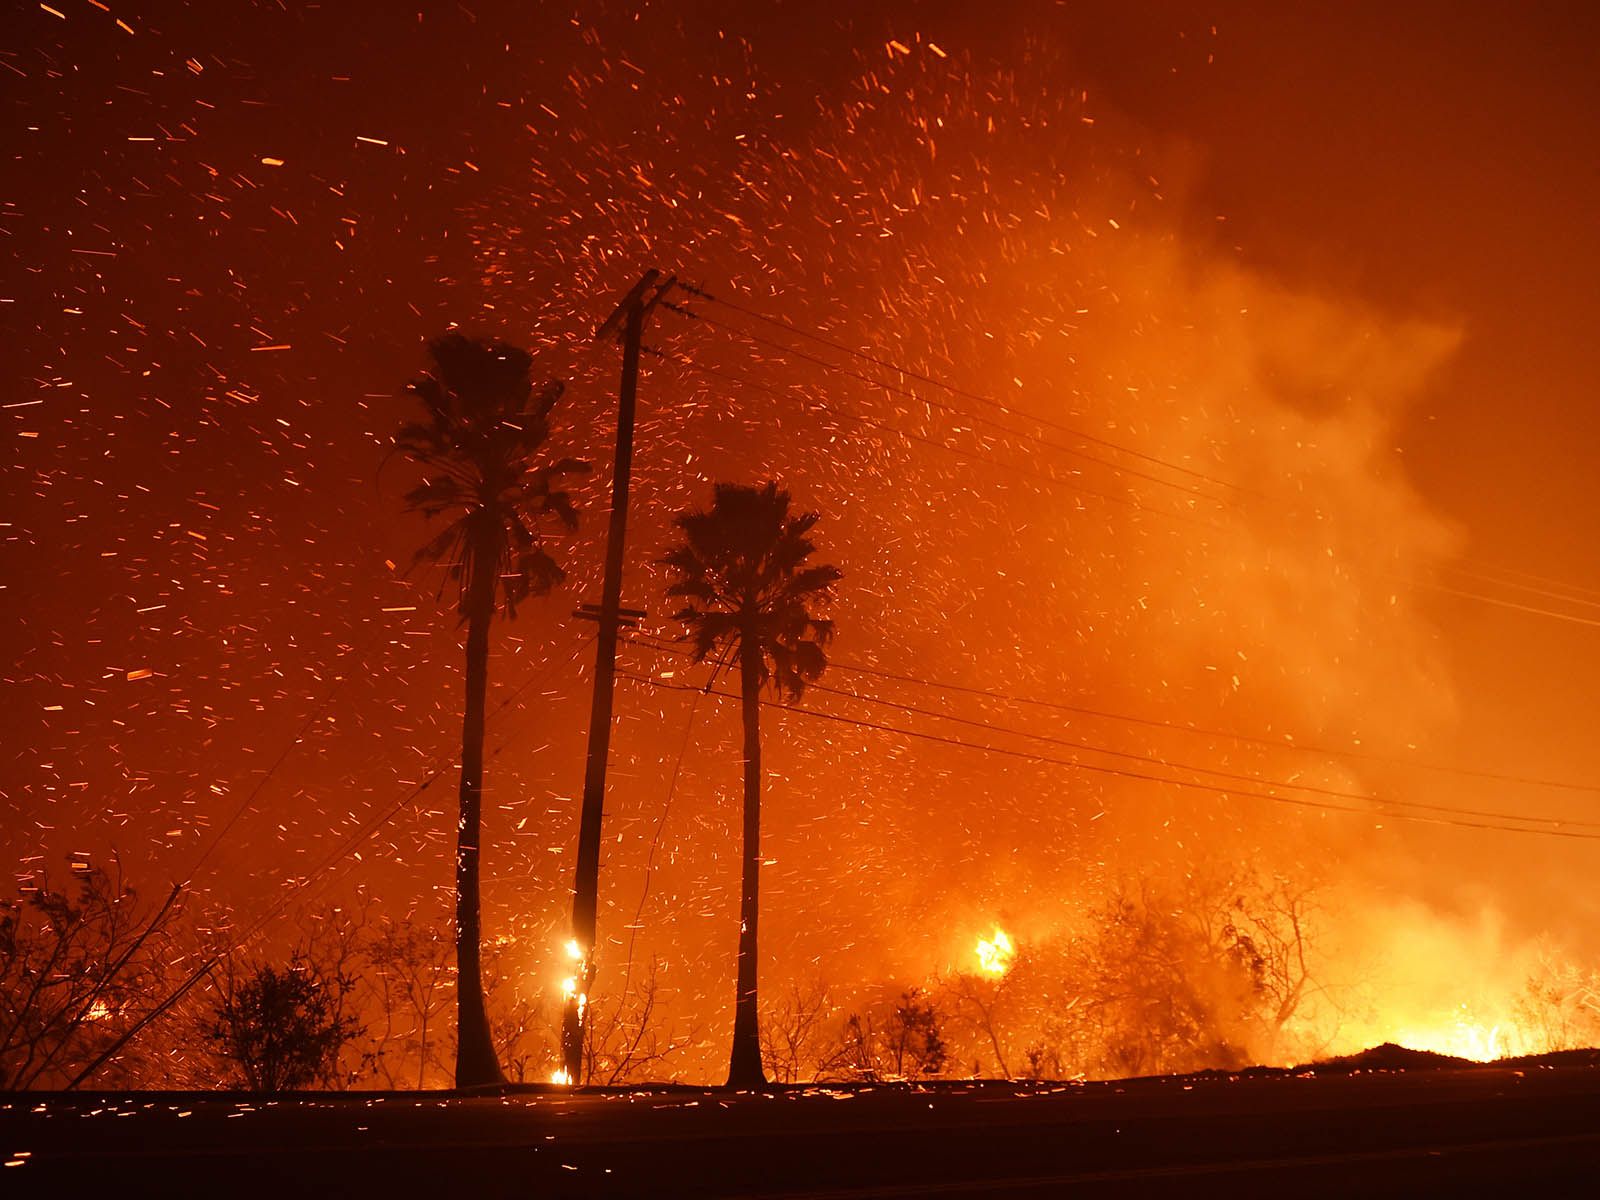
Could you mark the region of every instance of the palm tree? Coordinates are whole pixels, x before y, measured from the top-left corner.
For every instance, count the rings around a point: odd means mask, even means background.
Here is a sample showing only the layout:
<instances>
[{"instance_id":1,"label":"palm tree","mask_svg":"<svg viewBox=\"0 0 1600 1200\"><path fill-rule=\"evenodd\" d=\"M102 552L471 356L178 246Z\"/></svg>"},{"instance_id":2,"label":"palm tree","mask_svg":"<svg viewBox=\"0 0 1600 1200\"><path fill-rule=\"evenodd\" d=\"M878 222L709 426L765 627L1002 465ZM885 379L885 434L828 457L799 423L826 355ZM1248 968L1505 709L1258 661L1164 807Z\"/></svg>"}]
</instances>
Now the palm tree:
<instances>
[{"instance_id":1,"label":"palm tree","mask_svg":"<svg viewBox=\"0 0 1600 1200\"><path fill-rule=\"evenodd\" d=\"M412 564L427 561L446 566L445 585L455 585L459 614L468 627L456 873L457 1041L456 1082L459 1087L503 1081L486 1014L480 959L480 817L490 624L502 602L508 618L525 598L547 594L563 577L563 571L542 546L541 519L554 515L569 529L577 526L577 513L570 495L560 487L565 477L588 467L571 458L545 464L535 458L548 436L548 415L564 388L557 380L533 387L530 354L520 349L452 333L431 342L428 349L434 368L407 386L425 409L425 420L404 425L395 436L396 448L423 468L426 478L405 496L406 507L429 519L447 515L450 523L418 550Z\"/></svg>"},{"instance_id":2,"label":"palm tree","mask_svg":"<svg viewBox=\"0 0 1600 1200\"><path fill-rule=\"evenodd\" d=\"M739 654L744 738L743 867L734 1031L728 1087L757 1088L766 1085L760 1050L757 1011L757 932L759 911L760 821L760 693L769 684L780 694L795 700L827 667L824 649L833 637L833 622L814 618L811 607L830 595L842 572L830 565L806 565L815 548L808 535L819 514L790 515L790 495L770 482L763 487L718 483L709 510L682 513L676 520L685 540L659 560L675 576L666 593L686 600L676 618L686 624L697 662L719 651Z\"/></svg>"}]
</instances>

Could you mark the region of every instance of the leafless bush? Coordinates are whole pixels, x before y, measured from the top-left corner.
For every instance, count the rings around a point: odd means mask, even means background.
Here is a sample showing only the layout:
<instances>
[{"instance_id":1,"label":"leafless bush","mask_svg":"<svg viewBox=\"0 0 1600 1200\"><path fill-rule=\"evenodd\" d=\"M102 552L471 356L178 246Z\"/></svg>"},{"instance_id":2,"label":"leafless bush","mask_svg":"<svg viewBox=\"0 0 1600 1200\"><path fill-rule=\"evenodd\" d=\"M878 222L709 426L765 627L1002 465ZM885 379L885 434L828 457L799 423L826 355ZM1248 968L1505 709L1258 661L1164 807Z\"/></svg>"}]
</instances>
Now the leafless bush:
<instances>
[{"instance_id":1,"label":"leafless bush","mask_svg":"<svg viewBox=\"0 0 1600 1200\"><path fill-rule=\"evenodd\" d=\"M0 902L0 1088L15 1090L64 1084L116 1042L124 1030L143 1016L162 993L175 893L152 912L123 880L119 862L112 874L100 868L77 867L71 890L53 891L46 881L20 901ZM109 1068L106 1078L124 1083L138 1072L134 1058L127 1056Z\"/></svg>"},{"instance_id":2,"label":"leafless bush","mask_svg":"<svg viewBox=\"0 0 1600 1200\"><path fill-rule=\"evenodd\" d=\"M1026 999L1024 986L1029 977L1024 960L1018 959L1006 974L998 977L958 971L943 982L941 989L958 1021L965 1025L973 1041L986 1046L993 1055L999 1078L1011 1078L1012 1072L1006 1048L1007 1032ZM981 1074L981 1061L974 1061L974 1074Z\"/></svg>"},{"instance_id":3,"label":"leafless bush","mask_svg":"<svg viewBox=\"0 0 1600 1200\"><path fill-rule=\"evenodd\" d=\"M514 1082L546 1081L555 1063L559 1044L559 1013L547 1013L545 992L535 991L531 993L520 984L520 976L511 969L513 942L504 941L486 946L483 960L484 985L492 1036L500 1062L507 1078ZM452 1056L455 1043L455 1031L452 1019L450 1037ZM454 970L452 953L451 963L452 983Z\"/></svg>"},{"instance_id":4,"label":"leafless bush","mask_svg":"<svg viewBox=\"0 0 1600 1200\"><path fill-rule=\"evenodd\" d=\"M835 1011L827 986L818 980L806 984L792 983L789 990L780 1000L763 1002L761 1011L760 1030L763 1062L771 1078L780 1083L789 1084L816 1079L837 1071L840 1067L841 1039L832 1022Z\"/></svg>"},{"instance_id":5,"label":"leafless bush","mask_svg":"<svg viewBox=\"0 0 1600 1200\"><path fill-rule=\"evenodd\" d=\"M321 961L347 961L357 978L348 1003L360 1016L366 1032L345 1050L347 1076L382 1088L451 1086L456 1043L454 943L448 929L409 916L366 921L364 912L333 913L319 923L324 929L310 953ZM506 1078L518 1083L547 1077L554 1047L542 997L521 987L514 965L515 943L508 940L484 946L482 970L492 1035Z\"/></svg>"},{"instance_id":6,"label":"leafless bush","mask_svg":"<svg viewBox=\"0 0 1600 1200\"><path fill-rule=\"evenodd\" d=\"M1513 1003L1513 1012L1527 1052L1545 1053L1600 1045L1600 971L1584 969L1546 948Z\"/></svg>"},{"instance_id":7,"label":"leafless bush","mask_svg":"<svg viewBox=\"0 0 1600 1200\"><path fill-rule=\"evenodd\" d=\"M362 1006L367 1018L367 1038L362 1050L364 1068L382 1088L423 1087L450 1079L451 1063L443 1056L450 1046L450 1024L455 977L452 942L440 929L408 919L380 921L365 939Z\"/></svg>"},{"instance_id":8,"label":"leafless bush","mask_svg":"<svg viewBox=\"0 0 1600 1200\"><path fill-rule=\"evenodd\" d=\"M943 1074L949 1061L949 1049L944 1036L944 1015L931 994L916 987L904 990L888 1002L849 1013L826 1040L819 1037L813 1076L817 1080L867 1081L874 1080L914 1080Z\"/></svg>"},{"instance_id":9,"label":"leafless bush","mask_svg":"<svg viewBox=\"0 0 1600 1200\"><path fill-rule=\"evenodd\" d=\"M658 1011L660 991L657 962L653 957L642 983L635 987L626 986L616 998L590 997L591 1013L585 1024L584 1084L612 1085L662 1079L671 1056L698 1041L698 1029L695 1025L663 1027Z\"/></svg>"}]
</instances>

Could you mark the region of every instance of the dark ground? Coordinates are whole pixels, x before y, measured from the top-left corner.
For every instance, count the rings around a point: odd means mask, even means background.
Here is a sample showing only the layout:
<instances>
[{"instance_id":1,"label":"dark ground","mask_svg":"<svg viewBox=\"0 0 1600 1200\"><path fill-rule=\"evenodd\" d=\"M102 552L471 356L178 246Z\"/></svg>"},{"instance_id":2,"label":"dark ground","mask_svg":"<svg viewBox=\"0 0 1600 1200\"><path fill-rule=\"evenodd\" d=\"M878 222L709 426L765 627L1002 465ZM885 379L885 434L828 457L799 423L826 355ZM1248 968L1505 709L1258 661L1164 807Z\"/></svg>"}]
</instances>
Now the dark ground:
<instances>
[{"instance_id":1,"label":"dark ground","mask_svg":"<svg viewBox=\"0 0 1600 1200\"><path fill-rule=\"evenodd\" d=\"M1273 1073L1065 1085L976 1083L796 1090L768 1096L689 1090L448 1098L436 1094L336 1095L273 1100L211 1094L25 1095L0 1099L0 1195L197 1196L923 1196L1034 1195L1155 1196L1600 1195L1600 1068L1530 1065L1469 1069Z\"/></svg>"}]
</instances>

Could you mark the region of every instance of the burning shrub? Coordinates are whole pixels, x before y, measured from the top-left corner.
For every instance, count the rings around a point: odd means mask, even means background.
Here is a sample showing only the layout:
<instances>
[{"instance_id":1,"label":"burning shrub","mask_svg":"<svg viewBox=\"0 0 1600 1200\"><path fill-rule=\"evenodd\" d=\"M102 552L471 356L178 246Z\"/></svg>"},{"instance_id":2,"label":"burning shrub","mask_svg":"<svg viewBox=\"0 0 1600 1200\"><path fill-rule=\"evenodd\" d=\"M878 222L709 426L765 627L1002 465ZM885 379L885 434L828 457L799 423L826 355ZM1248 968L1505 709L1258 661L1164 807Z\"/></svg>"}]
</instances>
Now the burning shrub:
<instances>
[{"instance_id":1,"label":"burning shrub","mask_svg":"<svg viewBox=\"0 0 1600 1200\"><path fill-rule=\"evenodd\" d=\"M1031 1078L1116 1077L1279 1062L1321 1046L1301 1038L1313 1003L1329 1004L1329 990L1314 977L1319 903L1314 885L1244 873L1190 876L1175 888L1127 887L1088 914L1074 935L1015 945L1003 932L977 943L975 969L953 971L932 985L951 1015L957 1055L981 1075L989 1059L1003 1078L1019 1072Z\"/></svg>"},{"instance_id":2,"label":"burning shrub","mask_svg":"<svg viewBox=\"0 0 1600 1200\"><path fill-rule=\"evenodd\" d=\"M1098 930L1085 947L1081 962L1085 1003L1076 1010L1099 1046L1099 1061L1090 1069L1093 1074L1128 1076L1188 1071L1209 1067L1234 1068L1245 1065L1259 982L1252 954L1231 932L1209 930L1191 914L1142 889L1116 897L1101 911Z\"/></svg>"},{"instance_id":3,"label":"burning shrub","mask_svg":"<svg viewBox=\"0 0 1600 1200\"><path fill-rule=\"evenodd\" d=\"M1512 1006L1524 1049L1536 1053L1556 1052L1600 1045L1600 972L1582 969L1572 962L1548 952L1543 953Z\"/></svg>"},{"instance_id":4,"label":"burning shrub","mask_svg":"<svg viewBox=\"0 0 1600 1200\"><path fill-rule=\"evenodd\" d=\"M1052 1024L1084 1071L1092 1075L1125 1076L1241 1067L1277 1059L1286 1048L1287 1030L1317 989L1312 977L1313 889L1279 879L1266 883L1248 875L1218 883L1192 877L1180 888L1165 892L1146 885L1123 890L1095 913L1092 931L1069 952L1069 982L1078 994Z\"/></svg>"}]
</instances>

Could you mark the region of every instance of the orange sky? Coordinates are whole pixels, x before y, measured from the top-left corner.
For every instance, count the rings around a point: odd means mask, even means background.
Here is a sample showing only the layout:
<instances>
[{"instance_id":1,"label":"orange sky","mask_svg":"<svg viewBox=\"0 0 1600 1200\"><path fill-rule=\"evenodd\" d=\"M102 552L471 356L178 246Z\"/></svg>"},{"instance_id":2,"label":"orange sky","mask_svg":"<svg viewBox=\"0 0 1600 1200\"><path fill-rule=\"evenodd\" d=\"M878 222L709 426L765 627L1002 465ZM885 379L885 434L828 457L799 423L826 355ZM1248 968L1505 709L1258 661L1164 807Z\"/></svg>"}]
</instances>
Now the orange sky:
<instances>
[{"instance_id":1,"label":"orange sky","mask_svg":"<svg viewBox=\"0 0 1600 1200\"><path fill-rule=\"evenodd\" d=\"M660 610L647 569L674 512L718 476L778 474L825 516L818 536L851 575L840 597L841 659L1129 713L1524 776L1600 782L1593 679L1600 662L1596 381L1596 18L1581 6L1198 5L1023 5L1001 22L966 5L856 6L848 19L730 4L560 16L493 4L377 24L335 11L257 6L224 29L202 8L125 13L136 36L85 12L32 14L16 71L3 322L13 341L6 662L16 712L0 769L0 832L19 881L66 850L120 851L152 891L183 872L308 718L318 719L218 855L214 895L252 912L451 752L459 690L457 635L427 579L396 577L420 530L398 517L399 467L379 468L424 338L455 322L544 347L548 369L571 379L564 447L605 461L614 361L578 344L615 293L652 261L919 370L1204 474L1210 501L1092 464L1078 480L1114 501L1040 485L1064 460L956 430L948 413L687 322L660 322L659 341L740 383L653 361L645 381L630 597ZM783 973L818 964L868 977L937 967L1000 916L1037 935L1132 864L1276 846L1297 866L1337 860L1355 885L1468 922L1487 904L1518 931L1592 940L1592 843L1291 813L991 759L788 716L774 735L770 944ZM520 700L491 769L490 923L560 924L586 708L576 666ZM663 836L651 938L702 967L729 945L732 717L706 712ZM1460 807L1594 819L1593 796L1244 750L1226 743L961 705L958 712L1145 754ZM626 688L619 698L611 936L629 924L690 702ZM436 788L351 878L398 912L447 886L448 789ZM571 556L575 584L496 642L494 705L587 632L565 618L597 564L603 479ZM975 463L903 439L906 430L982 453ZM1219 505L1217 478L1252 490L1250 503ZM1560 582L1492 582L1505 569Z\"/></svg>"}]
</instances>

